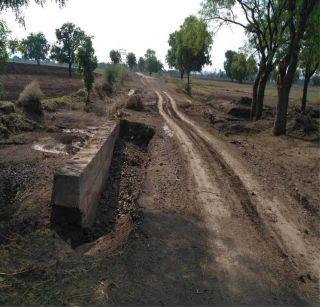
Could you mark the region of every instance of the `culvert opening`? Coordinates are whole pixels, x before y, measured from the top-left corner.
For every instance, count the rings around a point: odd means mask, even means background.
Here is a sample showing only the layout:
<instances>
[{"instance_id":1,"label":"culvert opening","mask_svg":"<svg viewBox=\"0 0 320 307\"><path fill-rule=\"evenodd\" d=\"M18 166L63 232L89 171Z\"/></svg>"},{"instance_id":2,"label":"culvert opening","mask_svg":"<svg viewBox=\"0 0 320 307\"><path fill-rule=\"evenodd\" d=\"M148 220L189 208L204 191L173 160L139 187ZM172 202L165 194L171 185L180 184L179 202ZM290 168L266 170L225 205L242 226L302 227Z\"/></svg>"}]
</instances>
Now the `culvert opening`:
<instances>
[{"instance_id":1,"label":"culvert opening","mask_svg":"<svg viewBox=\"0 0 320 307\"><path fill-rule=\"evenodd\" d=\"M149 161L149 157L148 146L155 133L154 129L141 123L124 120L120 122L120 130L119 137L116 142L107 180L99 202L97 206L95 221L90 229L83 229L79 222L79 216L80 212L76 209L53 206L52 219L52 226L64 240L70 242L72 247L75 248L86 243L93 242L100 238L116 231L120 220L122 224L124 220L129 222L134 225L141 221L142 215L137 203L138 198L145 174L145 170ZM120 235L121 239L125 239ZM126 227L126 225L121 226Z\"/></svg>"}]
</instances>

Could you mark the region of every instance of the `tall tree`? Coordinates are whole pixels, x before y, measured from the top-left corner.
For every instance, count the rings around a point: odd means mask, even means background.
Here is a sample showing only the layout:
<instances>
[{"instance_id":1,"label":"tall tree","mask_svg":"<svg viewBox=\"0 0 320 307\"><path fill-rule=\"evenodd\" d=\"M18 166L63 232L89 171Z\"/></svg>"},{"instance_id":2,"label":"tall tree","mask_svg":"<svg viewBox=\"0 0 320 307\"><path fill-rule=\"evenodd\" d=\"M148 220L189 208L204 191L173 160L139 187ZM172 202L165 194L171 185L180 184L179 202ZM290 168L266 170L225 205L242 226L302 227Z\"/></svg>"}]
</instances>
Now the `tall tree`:
<instances>
[{"instance_id":1,"label":"tall tree","mask_svg":"<svg viewBox=\"0 0 320 307\"><path fill-rule=\"evenodd\" d=\"M180 65L179 67L179 62L177 60L177 49L178 45L179 33L180 32L176 31L172 33L171 33L169 37L168 43L170 47L170 48L167 53L166 60L170 68L174 68L180 71L180 77L182 81L184 75L184 71L182 67Z\"/></svg>"},{"instance_id":2,"label":"tall tree","mask_svg":"<svg viewBox=\"0 0 320 307\"><path fill-rule=\"evenodd\" d=\"M234 78L235 79L240 83L242 83L245 78L246 80L247 74L247 64L245 56L243 53L237 53L234 57L232 62L231 65L231 73Z\"/></svg>"},{"instance_id":3,"label":"tall tree","mask_svg":"<svg viewBox=\"0 0 320 307\"><path fill-rule=\"evenodd\" d=\"M86 37L84 31L83 31L73 23L65 23L58 29L56 29L56 34L57 40L56 44L52 47L51 54L51 58L61 63L67 63L69 70L69 77L73 76L72 75L72 66L75 61L75 55L76 51L83 42Z\"/></svg>"},{"instance_id":4,"label":"tall tree","mask_svg":"<svg viewBox=\"0 0 320 307\"><path fill-rule=\"evenodd\" d=\"M304 76L303 93L301 101L301 111L305 112L306 108L307 98L307 94L309 83L312 77L320 67L320 20L319 11L315 10L314 9L314 13L310 17L305 35L302 41L302 49L299 57L300 67Z\"/></svg>"},{"instance_id":5,"label":"tall tree","mask_svg":"<svg viewBox=\"0 0 320 307\"><path fill-rule=\"evenodd\" d=\"M134 53L130 52L131 53L128 53L126 60L127 62L128 67L129 65L130 70L132 70L137 66L137 62L136 57Z\"/></svg>"},{"instance_id":6,"label":"tall tree","mask_svg":"<svg viewBox=\"0 0 320 307\"><path fill-rule=\"evenodd\" d=\"M38 65L40 65L40 60L45 60L49 51L50 47L46 38L43 33L40 32L36 34L34 33L28 34L27 38L22 40L21 45L22 53L25 58L30 59L37 61Z\"/></svg>"},{"instance_id":7,"label":"tall tree","mask_svg":"<svg viewBox=\"0 0 320 307\"><path fill-rule=\"evenodd\" d=\"M144 72L145 68L145 59L142 57L140 57L138 63L138 69L140 72Z\"/></svg>"},{"instance_id":8,"label":"tall tree","mask_svg":"<svg viewBox=\"0 0 320 307\"><path fill-rule=\"evenodd\" d=\"M253 93L252 114L257 119L261 118L262 114L265 89L270 74L277 64L277 60L276 53L284 42L284 34L288 25L285 20L286 8L288 0L205 0L202 5L202 9L201 13L204 19L209 21L213 20L219 28L223 25L227 25L231 24L242 27L249 38L252 45L258 52L260 60L259 67L253 87ZM234 12L237 7L242 11L245 21Z\"/></svg>"},{"instance_id":9,"label":"tall tree","mask_svg":"<svg viewBox=\"0 0 320 307\"><path fill-rule=\"evenodd\" d=\"M282 135L286 133L287 111L288 107L290 90L294 79L297 66L299 53L303 36L307 27L310 16L314 13L318 16L319 12L319 0L287 0L286 12L284 21L288 23L288 43L284 48L282 55L279 62L279 76L280 86L278 90L278 96L277 109L274 127L274 135Z\"/></svg>"},{"instance_id":10,"label":"tall tree","mask_svg":"<svg viewBox=\"0 0 320 307\"><path fill-rule=\"evenodd\" d=\"M151 75L152 73L156 73L161 71L163 67L162 63L157 59L155 51L151 49L148 49L146 52L144 62L145 60L144 66L145 70Z\"/></svg>"},{"instance_id":11,"label":"tall tree","mask_svg":"<svg viewBox=\"0 0 320 307\"><path fill-rule=\"evenodd\" d=\"M233 81L235 79L233 73L232 75L232 71L231 67L237 54L237 52L231 50L227 50L225 54L226 61L225 59L224 63L224 67L227 77Z\"/></svg>"},{"instance_id":12,"label":"tall tree","mask_svg":"<svg viewBox=\"0 0 320 307\"><path fill-rule=\"evenodd\" d=\"M212 42L212 38L209 32L205 23L194 16L188 16L185 20L178 32L177 39L177 48L176 54L177 64L187 75L187 84L186 89L189 94L191 93L190 82L190 73L193 71L201 71L203 66L211 63L210 58L210 54Z\"/></svg>"},{"instance_id":13,"label":"tall tree","mask_svg":"<svg viewBox=\"0 0 320 307\"><path fill-rule=\"evenodd\" d=\"M121 55L119 51L115 50L111 50L109 54L111 61L113 64L117 64L121 63Z\"/></svg>"},{"instance_id":14,"label":"tall tree","mask_svg":"<svg viewBox=\"0 0 320 307\"><path fill-rule=\"evenodd\" d=\"M87 100L86 98L87 103L90 102L90 93L92 89L94 80L94 71L97 67L97 57L95 56L95 52L93 47L92 45L92 41L91 37L86 37L83 41L82 45L79 48L76 55L76 60L78 65L78 69L80 73L82 76L85 88L87 92Z\"/></svg>"}]
</instances>

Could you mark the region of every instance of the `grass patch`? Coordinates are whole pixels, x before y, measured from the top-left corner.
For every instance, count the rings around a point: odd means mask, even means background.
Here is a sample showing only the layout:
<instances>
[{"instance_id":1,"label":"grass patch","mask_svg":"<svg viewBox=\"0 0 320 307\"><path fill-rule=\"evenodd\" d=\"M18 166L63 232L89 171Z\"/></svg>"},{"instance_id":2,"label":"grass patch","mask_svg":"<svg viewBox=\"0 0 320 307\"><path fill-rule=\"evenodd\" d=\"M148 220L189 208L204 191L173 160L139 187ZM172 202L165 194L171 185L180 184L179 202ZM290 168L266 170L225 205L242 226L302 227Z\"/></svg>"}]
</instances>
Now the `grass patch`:
<instances>
[{"instance_id":1,"label":"grass patch","mask_svg":"<svg viewBox=\"0 0 320 307\"><path fill-rule=\"evenodd\" d=\"M18 104L22 106L28 111L37 114L42 114L42 107L41 100L44 96L44 95L37 81L32 81L31 83L27 85L19 95Z\"/></svg>"},{"instance_id":2,"label":"grass patch","mask_svg":"<svg viewBox=\"0 0 320 307\"><path fill-rule=\"evenodd\" d=\"M126 106L126 102L128 98L127 95L120 95L113 99L112 99L111 103L108 104L106 110L107 118L109 119L113 119L118 111Z\"/></svg>"},{"instance_id":3,"label":"grass patch","mask_svg":"<svg viewBox=\"0 0 320 307\"><path fill-rule=\"evenodd\" d=\"M59 109L74 110L84 110L85 105L81 96L79 97L77 93L76 93L72 95L67 95L60 97L46 99L42 101L42 105L44 110L48 112L55 112L59 110Z\"/></svg>"}]
</instances>

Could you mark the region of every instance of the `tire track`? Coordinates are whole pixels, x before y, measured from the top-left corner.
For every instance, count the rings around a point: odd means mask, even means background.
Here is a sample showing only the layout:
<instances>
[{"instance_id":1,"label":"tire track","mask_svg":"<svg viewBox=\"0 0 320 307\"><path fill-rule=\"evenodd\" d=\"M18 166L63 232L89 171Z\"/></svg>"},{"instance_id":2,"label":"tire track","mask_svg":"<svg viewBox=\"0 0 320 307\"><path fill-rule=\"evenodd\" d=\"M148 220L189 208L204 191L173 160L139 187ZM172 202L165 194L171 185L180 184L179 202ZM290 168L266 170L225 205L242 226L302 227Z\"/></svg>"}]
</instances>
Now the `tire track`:
<instances>
[{"instance_id":1,"label":"tire track","mask_svg":"<svg viewBox=\"0 0 320 307\"><path fill-rule=\"evenodd\" d=\"M167 92L163 92L169 99L172 110L179 119L185 126L185 131L191 131L194 135L196 139L200 139L208 145L215 160L222 164L236 187L239 187L234 191L240 196L246 196L242 203L244 209L255 224L260 228L264 228L268 227L268 231L284 254L292 255L292 258L298 259L303 268L308 271L314 272L319 276L319 271L320 263L318 255L319 251L316 246L313 246L304 240L303 235L300 230L296 228L296 225L285 217L282 213L280 208L285 208L286 204L282 202L277 196L269 194L243 165L231 155L228 149L222 142L211 136L205 131L198 126L178 109L175 101ZM264 223L269 219L265 216L265 212L271 213L276 218L272 225Z\"/></svg>"}]
</instances>

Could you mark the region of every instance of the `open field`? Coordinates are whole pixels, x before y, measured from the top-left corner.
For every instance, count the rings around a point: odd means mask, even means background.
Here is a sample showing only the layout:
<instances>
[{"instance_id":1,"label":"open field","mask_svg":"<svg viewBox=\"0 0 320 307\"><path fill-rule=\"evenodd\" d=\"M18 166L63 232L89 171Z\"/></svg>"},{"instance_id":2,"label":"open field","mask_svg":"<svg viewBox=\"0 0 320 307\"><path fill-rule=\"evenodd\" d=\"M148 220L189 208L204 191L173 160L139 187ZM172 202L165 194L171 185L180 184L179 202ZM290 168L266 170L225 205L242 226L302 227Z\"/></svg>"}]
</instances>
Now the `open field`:
<instances>
[{"instance_id":1,"label":"open field","mask_svg":"<svg viewBox=\"0 0 320 307\"><path fill-rule=\"evenodd\" d=\"M4 93L2 99L4 100L17 99L19 95L25 86L34 80L38 81L42 90L47 97L57 97L74 92L81 88L82 88L82 82L77 73L71 80L68 76L68 69L64 67L48 66L43 65L39 66L34 64L8 63L5 73L0 75L0 82L2 82L4 86Z\"/></svg>"},{"instance_id":2,"label":"open field","mask_svg":"<svg viewBox=\"0 0 320 307\"><path fill-rule=\"evenodd\" d=\"M252 122L243 116L228 114L229 109L241 107L239 99L250 94L250 86L225 82L192 80L193 96L186 96L177 80L131 74L121 83L114 85L112 93L104 94L92 92L90 105L86 106L80 78L68 79L63 74L67 71L49 67L33 67L33 74L26 68L17 66L16 74L0 76L8 81L14 75L21 86L36 77L47 96L42 101L44 112L43 116L32 116L14 103L20 90L13 87L12 101L15 105L15 112L8 114L0 110L0 124L6 126L9 131L7 138L0 134L0 305L224 305L317 305L319 301L319 227L320 223L319 160L319 131L306 131L297 126L294 112L290 110L287 136L276 138L271 134L274 112L274 97L269 95L262 121ZM51 199L54 173L79 151L86 150L99 130L107 121L120 121L120 136L116 143L106 186L98 203L96 219L89 229L72 228L62 231L53 221ZM315 99L313 107L320 103Z\"/></svg>"},{"instance_id":3,"label":"open field","mask_svg":"<svg viewBox=\"0 0 320 307\"><path fill-rule=\"evenodd\" d=\"M252 84L240 84L235 82L210 80L206 80L202 79L192 78L191 84L193 91L193 97L200 101L206 99L211 96L214 97L228 97L232 98L237 99L241 96L252 96ZM277 92L276 88L274 84L268 84L265 91L266 99L266 103L272 105L276 103L277 96ZM313 105L320 105L320 88L318 87L310 86L308 92L308 101ZM302 94L302 85L293 85L291 90L290 97L290 101L298 105L300 101ZM165 77L165 80L178 84L182 89L184 82L177 78Z\"/></svg>"}]
</instances>

